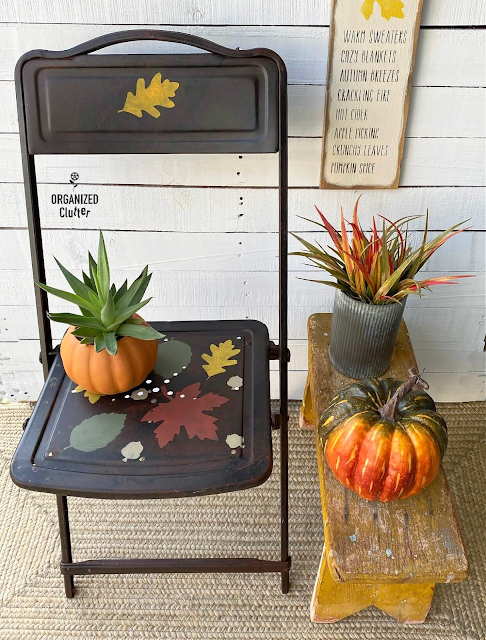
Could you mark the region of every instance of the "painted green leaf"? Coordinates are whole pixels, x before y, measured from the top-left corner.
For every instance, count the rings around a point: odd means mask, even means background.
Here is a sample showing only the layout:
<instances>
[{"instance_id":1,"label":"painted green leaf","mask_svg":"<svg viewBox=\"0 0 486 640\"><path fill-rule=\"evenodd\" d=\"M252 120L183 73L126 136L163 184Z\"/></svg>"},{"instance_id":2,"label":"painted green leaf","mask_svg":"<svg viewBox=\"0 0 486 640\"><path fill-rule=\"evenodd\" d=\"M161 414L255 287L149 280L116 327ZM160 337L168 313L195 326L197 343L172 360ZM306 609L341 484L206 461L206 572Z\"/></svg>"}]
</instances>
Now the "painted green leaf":
<instances>
[{"instance_id":1,"label":"painted green leaf","mask_svg":"<svg viewBox=\"0 0 486 640\"><path fill-rule=\"evenodd\" d=\"M157 373L165 378L171 378L175 372L178 374L190 363L192 355L191 347L187 344L177 340L159 342L157 360L154 369Z\"/></svg>"},{"instance_id":2,"label":"painted green leaf","mask_svg":"<svg viewBox=\"0 0 486 640\"><path fill-rule=\"evenodd\" d=\"M114 440L121 432L124 426L126 418L126 414L121 414L105 413L96 415L84 420L72 430L70 438L70 446L80 451L87 452L91 452L104 447Z\"/></svg>"}]
</instances>

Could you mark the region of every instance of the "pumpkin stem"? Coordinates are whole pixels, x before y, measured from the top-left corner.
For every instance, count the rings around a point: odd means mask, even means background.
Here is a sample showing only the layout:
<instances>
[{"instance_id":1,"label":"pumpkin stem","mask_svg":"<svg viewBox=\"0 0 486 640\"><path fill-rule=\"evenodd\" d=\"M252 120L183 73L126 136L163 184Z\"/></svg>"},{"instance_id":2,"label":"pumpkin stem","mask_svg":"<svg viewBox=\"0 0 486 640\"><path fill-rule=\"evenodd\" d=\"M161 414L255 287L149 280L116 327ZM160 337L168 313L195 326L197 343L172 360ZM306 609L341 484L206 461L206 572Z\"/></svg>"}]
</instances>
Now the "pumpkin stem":
<instances>
[{"instance_id":1,"label":"pumpkin stem","mask_svg":"<svg viewBox=\"0 0 486 640\"><path fill-rule=\"evenodd\" d=\"M397 420L398 416L397 406L401 399L409 393L415 385L419 386L424 389L428 389L429 387L428 383L422 379L423 371L419 372L415 369L410 369L409 372L410 377L399 386L393 395L384 406L380 407L378 410L382 418L391 421Z\"/></svg>"}]
</instances>

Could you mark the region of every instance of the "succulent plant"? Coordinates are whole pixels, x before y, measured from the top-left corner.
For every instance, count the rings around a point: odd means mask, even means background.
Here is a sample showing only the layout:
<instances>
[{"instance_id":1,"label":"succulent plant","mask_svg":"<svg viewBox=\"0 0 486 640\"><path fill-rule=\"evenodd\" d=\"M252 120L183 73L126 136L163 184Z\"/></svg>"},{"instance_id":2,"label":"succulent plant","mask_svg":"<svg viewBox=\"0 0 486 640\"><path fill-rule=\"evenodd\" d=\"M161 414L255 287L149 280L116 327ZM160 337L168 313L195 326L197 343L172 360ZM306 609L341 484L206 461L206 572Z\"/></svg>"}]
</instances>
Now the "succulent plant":
<instances>
[{"instance_id":1,"label":"succulent plant","mask_svg":"<svg viewBox=\"0 0 486 640\"><path fill-rule=\"evenodd\" d=\"M93 344L97 353L105 349L111 355L117 354L117 338L128 336L142 340L154 340L163 336L153 328L143 323L142 319L133 315L152 299L141 300L151 279L146 265L139 276L129 287L127 280L117 289L115 285L110 283L110 270L103 235L100 230L97 263L89 252L89 276L83 271L83 282L72 274L56 259L58 265L74 293L54 288L45 284L36 282L37 286L49 293L78 306L82 315L71 313L47 313L48 317L53 321L75 326L73 333L84 344Z\"/></svg>"},{"instance_id":2,"label":"succulent plant","mask_svg":"<svg viewBox=\"0 0 486 640\"><path fill-rule=\"evenodd\" d=\"M341 233L339 233L316 207L322 223L306 219L327 231L334 245L327 251L318 244L314 245L292 232L292 235L304 245L306 251L290 253L307 258L313 266L326 271L335 281L310 280L340 289L353 298L369 304L384 304L398 302L410 294L422 295L422 290L430 290L430 286L442 284L456 284L455 279L474 276L465 275L443 276L417 280L416 275L437 249L452 237L466 229L458 229L462 222L442 232L432 240L427 240L428 230L428 211L426 217L424 235L420 246L414 250L408 241L408 231L402 230L409 222L421 216L408 216L393 223L383 216L381 237L378 232L375 219L373 216L373 228L368 239L364 234L358 219L358 199L354 208L353 218L350 224L353 237L349 242L343 211L341 208Z\"/></svg>"}]
</instances>

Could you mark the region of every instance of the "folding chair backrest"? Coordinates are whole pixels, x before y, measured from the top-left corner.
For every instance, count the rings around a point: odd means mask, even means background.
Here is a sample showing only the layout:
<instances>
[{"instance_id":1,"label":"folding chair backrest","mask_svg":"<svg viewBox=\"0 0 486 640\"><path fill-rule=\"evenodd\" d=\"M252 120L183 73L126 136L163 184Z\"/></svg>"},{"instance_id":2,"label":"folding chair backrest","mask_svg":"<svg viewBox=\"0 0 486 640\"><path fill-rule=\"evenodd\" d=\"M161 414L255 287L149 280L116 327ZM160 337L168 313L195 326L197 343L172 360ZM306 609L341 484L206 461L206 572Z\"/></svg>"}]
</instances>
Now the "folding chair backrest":
<instances>
[{"instance_id":1,"label":"folding chair backrest","mask_svg":"<svg viewBox=\"0 0 486 640\"><path fill-rule=\"evenodd\" d=\"M63 52L36 50L23 55L18 62L15 73L26 200L34 279L45 283L45 273L34 158L35 154L238 153L279 153L279 207L280 211L279 270L279 323L280 389L281 401L287 398L287 88L285 65L276 53L266 49L232 50L195 36L167 31L135 30L105 35ZM210 53L192 54L136 55L132 54L88 55L96 51L115 44L140 40L164 41L196 47ZM36 287L36 303L41 345L41 357L46 377L53 358L50 324L47 318L47 294Z\"/></svg>"}]
</instances>

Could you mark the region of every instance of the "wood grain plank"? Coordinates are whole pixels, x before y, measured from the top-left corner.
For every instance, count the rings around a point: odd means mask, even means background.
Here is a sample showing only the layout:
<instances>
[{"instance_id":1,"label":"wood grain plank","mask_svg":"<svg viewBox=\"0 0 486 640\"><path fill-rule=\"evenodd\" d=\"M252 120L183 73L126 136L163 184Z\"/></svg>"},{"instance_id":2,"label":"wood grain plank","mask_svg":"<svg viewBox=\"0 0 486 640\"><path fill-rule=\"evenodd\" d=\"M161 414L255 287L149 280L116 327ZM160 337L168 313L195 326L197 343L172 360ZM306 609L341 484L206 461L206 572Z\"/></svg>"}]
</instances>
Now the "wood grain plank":
<instances>
[{"instance_id":1,"label":"wood grain plank","mask_svg":"<svg viewBox=\"0 0 486 640\"><path fill-rule=\"evenodd\" d=\"M433 87L413 87L406 133L406 137L484 137L486 133L484 117L486 92L483 88ZM325 93L325 85L292 85L288 87L289 137L318 137L322 136ZM18 133L17 109L13 81L2 81L0 85L0 120L2 133Z\"/></svg>"},{"instance_id":2,"label":"wood grain plank","mask_svg":"<svg viewBox=\"0 0 486 640\"><path fill-rule=\"evenodd\" d=\"M96 193L100 201L86 220L60 218L58 205L51 205L52 194L71 194L73 190L66 171L63 184L39 185L39 198L43 228L76 229L83 230L91 228L150 231L193 232L274 232L278 227L278 189L255 189L247 188L149 187L106 185L81 185L76 189L81 193ZM418 187L393 190L377 190L371 198L362 198L360 204L360 217L363 227L369 229L373 214L380 213L395 220L413 213L422 217L411 222L410 229L423 229L425 210L429 210L432 229L445 229L462 219L469 220L469 224L476 230L486 230L484 211L485 189L481 187L467 188L442 187L432 188ZM347 213L351 212L359 192L311 189L289 189L289 229L295 232L316 231L318 227L299 216L314 218L315 204L334 225L338 224L340 205ZM23 183L0 183L0 199L2 203L1 227L27 227ZM143 202L143 214L138 212Z\"/></svg>"},{"instance_id":3,"label":"wood grain plank","mask_svg":"<svg viewBox=\"0 0 486 640\"><path fill-rule=\"evenodd\" d=\"M303 3L298 0L275 0L271 3L261 0L252 0L252 2L228 2L224 0L180 0L176 2L161 3L157 0L147 0L135 6L130 0L105 0L101 3L91 0L76 2L65 0L59 0L54 3L33 2L3 3L0 8L0 22L37 22L66 24L70 23L79 24L91 23L118 24L122 19L125 24L134 24L177 25L176 29L185 30L180 25L210 24L215 25L329 25L330 0L310 0ZM486 21L485 5L483 0L467 3L458 3L453 0L428 0L424 7L421 25L432 26L452 25L456 26L483 25Z\"/></svg>"},{"instance_id":4,"label":"wood grain plank","mask_svg":"<svg viewBox=\"0 0 486 640\"><path fill-rule=\"evenodd\" d=\"M163 233L124 231L105 231L104 235L109 253L111 267L118 270L141 268L148 262L152 270L221 271L259 271L278 272L278 233L203 233L183 232ZM447 242L431 258L422 269L422 273L443 271L448 272L453 268L455 273L478 273L485 270L486 233L482 232L464 232ZM43 235L46 268L53 270L56 266L54 255L69 269L81 269L85 267L88 248L95 252L98 242L98 231L77 229L44 230ZM30 253L27 230L0 230L0 244L4 249L0 270L23 269L30 263ZM308 278L323 278L325 273L317 270L302 257L290 255L289 260L289 272L296 272L299 278L305 270ZM459 288L452 287L449 298L480 290L480 284L476 281L464 281ZM332 243L327 233L304 232L299 235L308 242L317 242L324 247ZM423 231L409 232L409 241L413 247L418 247L423 239ZM304 247L291 235L289 243L289 251L300 251ZM442 232L429 232L428 239L436 237Z\"/></svg>"},{"instance_id":5,"label":"wood grain plank","mask_svg":"<svg viewBox=\"0 0 486 640\"><path fill-rule=\"evenodd\" d=\"M63 155L37 156L36 163L39 183L64 183L72 171L78 172L84 184L131 184L187 186L260 187L277 186L278 154L230 155L175 155L141 155L133 156L119 155L79 156ZM484 140L478 139L439 139L415 138L406 140L400 182L400 186L485 186ZM289 140L289 187L314 187L318 185L321 140L317 138L294 138ZM0 173L3 182L22 182L22 175L18 134L1 134L0 139Z\"/></svg>"},{"instance_id":6,"label":"wood grain plank","mask_svg":"<svg viewBox=\"0 0 486 640\"><path fill-rule=\"evenodd\" d=\"M326 84L328 37L328 27L272 26L261 27L255 26L222 27L210 26L206 27L185 27L182 31L204 37L231 48L246 49L260 47L273 48L283 59L288 69L288 83L293 84ZM479 87L484 85L485 60L481 53L484 49L485 35L481 30L431 29L421 31L413 82L415 86L466 86ZM2 55L0 59L0 80L12 80L15 63L24 52L33 49L65 50L89 39L114 31L113 25L64 25L61 30L56 24L22 24L0 24L0 40L2 44ZM182 45L144 41L117 45L104 51L115 53L146 53L189 52L188 48ZM134 29L133 25L123 25L118 22L116 29ZM143 26L140 21L136 28Z\"/></svg>"}]
</instances>

